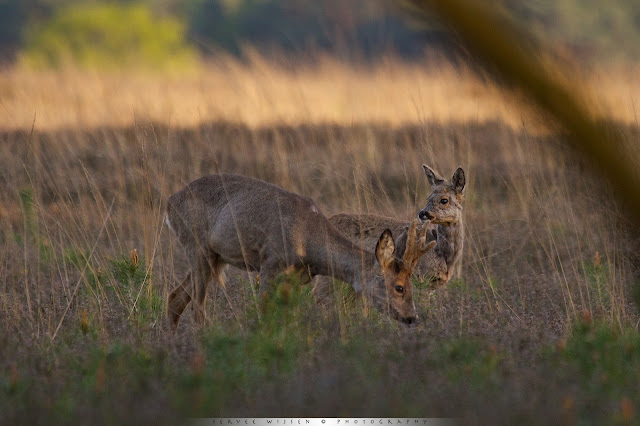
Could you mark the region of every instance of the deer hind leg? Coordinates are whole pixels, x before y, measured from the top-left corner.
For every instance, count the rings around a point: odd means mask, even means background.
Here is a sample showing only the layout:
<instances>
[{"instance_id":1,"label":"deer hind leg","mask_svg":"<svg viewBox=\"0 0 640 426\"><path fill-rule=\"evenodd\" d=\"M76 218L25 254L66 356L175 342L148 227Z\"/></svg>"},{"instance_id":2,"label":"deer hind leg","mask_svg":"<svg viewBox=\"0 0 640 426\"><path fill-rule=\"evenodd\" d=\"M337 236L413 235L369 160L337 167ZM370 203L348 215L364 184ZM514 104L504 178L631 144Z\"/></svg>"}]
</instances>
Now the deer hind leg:
<instances>
[{"instance_id":1,"label":"deer hind leg","mask_svg":"<svg viewBox=\"0 0 640 426\"><path fill-rule=\"evenodd\" d=\"M191 271L189 271L184 279L170 294L168 298L167 314L174 330L177 326L181 315L191 300L190 288L191 286Z\"/></svg>"},{"instance_id":2,"label":"deer hind leg","mask_svg":"<svg viewBox=\"0 0 640 426\"><path fill-rule=\"evenodd\" d=\"M226 265L217 254L213 254L209 257L209 261L205 270L206 274L199 283L194 281L194 297L195 301L192 306L194 310L194 318L196 323L203 325L205 320L205 308L207 299L206 295L208 287L208 283L213 279L214 283L213 290L213 298L215 299L217 292L218 286L225 287L225 269Z\"/></svg>"},{"instance_id":3,"label":"deer hind leg","mask_svg":"<svg viewBox=\"0 0 640 426\"><path fill-rule=\"evenodd\" d=\"M213 253L206 257L199 257L196 262L192 265L192 274L193 302L192 306L195 324L204 325L205 317L206 298L208 285L212 278L215 276L218 282L218 264L221 262L217 254Z\"/></svg>"},{"instance_id":4,"label":"deer hind leg","mask_svg":"<svg viewBox=\"0 0 640 426\"><path fill-rule=\"evenodd\" d=\"M215 279L216 283L224 286L224 270L225 264L220 260L218 256L215 256L208 262L204 259L199 260L192 270L189 271L184 279L171 293L168 298L168 316L174 329L177 327L180 317L190 302L195 298L195 302L192 306L195 320L198 324L202 324L204 320L207 286L212 277ZM194 274L194 270L199 272ZM217 286L214 289L214 294Z\"/></svg>"}]
</instances>

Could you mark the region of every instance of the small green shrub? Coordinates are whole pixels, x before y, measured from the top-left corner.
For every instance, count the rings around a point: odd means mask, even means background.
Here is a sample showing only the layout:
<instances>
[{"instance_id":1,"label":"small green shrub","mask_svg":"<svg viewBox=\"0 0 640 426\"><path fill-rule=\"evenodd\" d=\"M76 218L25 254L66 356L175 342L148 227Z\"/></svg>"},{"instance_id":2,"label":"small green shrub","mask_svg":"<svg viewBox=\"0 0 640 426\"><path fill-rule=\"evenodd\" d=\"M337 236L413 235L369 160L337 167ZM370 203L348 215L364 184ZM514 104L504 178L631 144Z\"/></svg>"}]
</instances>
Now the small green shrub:
<instances>
[{"instance_id":1,"label":"small green shrub","mask_svg":"<svg viewBox=\"0 0 640 426\"><path fill-rule=\"evenodd\" d=\"M584 424L631 424L634 412L639 409L640 393L638 386L640 379L640 334L635 328L627 327L621 329L617 326L600 322L594 322L589 316L575 325L566 340L559 343L556 350L558 355L555 370L561 380L568 380L577 384L575 388L578 414Z\"/></svg>"},{"instance_id":2,"label":"small green shrub","mask_svg":"<svg viewBox=\"0 0 640 426\"><path fill-rule=\"evenodd\" d=\"M128 255L121 255L109 261L111 274L115 282L111 289L118 293L127 310L132 313L131 317L138 325L142 325L158 321L164 311L164 300L155 287L151 285L151 275L144 266L144 258L139 258L135 250Z\"/></svg>"},{"instance_id":3,"label":"small green shrub","mask_svg":"<svg viewBox=\"0 0 640 426\"><path fill-rule=\"evenodd\" d=\"M196 61L195 50L186 44L184 25L175 18L155 18L145 5L98 4L90 5L76 5L62 8L48 21L40 25L36 25L26 36L26 47L22 56L23 63L34 68L58 67L69 64L92 68L132 66L141 66L157 68L179 68L191 65Z\"/></svg>"},{"instance_id":4,"label":"small green shrub","mask_svg":"<svg viewBox=\"0 0 640 426\"><path fill-rule=\"evenodd\" d=\"M143 400L149 396L153 382L165 377L166 355L163 351L151 350L143 346L134 346L119 341L103 344L93 343L80 352L77 347L80 339L76 337L70 346L66 347L59 346L53 349L56 358L57 370L54 374L61 374L61 378L56 393L44 399L50 404L50 420L54 423L74 423L84 413L89 412L106 423L122 423L122 417L127 415L127 411L112 402L113 400L125 396L135 397ZM35 388L30 391L37 394Z\"/></svg>"},{"instance_id":5,"label":"small green shrub","mask_svg":"<svg viewBox=\"0 0 640 426\"><path fill-rule=\"evenodd\" d=\"M582 322L576 326L567 340L563 353L564 357L571 365L575 366L583 379L582 383L590 387L595 391L604 391L608 393L619 391L623 393L634 388L640 380L640 335L637 330L626 328L622 330L607 324Z\"/></svg>"},{"instance_id":6,"label":"small green shrub","mask_svg":"<svg viewBox=\"0 0 640 426\"><path fill-rule=\"evenodd\" d=\"M133 287L138 288L143 284L147 276L145 268L140 266L145 263L144 261L132 256L121 255L110 260L111 271L114 279L120 283L123 288L130 289Z\"/></svg>"},{"instance_id":7,"label":"small green shrub","mask_svg":"<svg viewBox=\"0 0 640 426\"><path fill-rule=\"evenodd\" d=\"M500 357L495 347L472 339L464 338L460 338L445 343L436 355L436 363L440 363L449 378L454 381L467 381L474 386L481 387L492 382L490 381L496 378Z\"/></svg>"}]
</instances>

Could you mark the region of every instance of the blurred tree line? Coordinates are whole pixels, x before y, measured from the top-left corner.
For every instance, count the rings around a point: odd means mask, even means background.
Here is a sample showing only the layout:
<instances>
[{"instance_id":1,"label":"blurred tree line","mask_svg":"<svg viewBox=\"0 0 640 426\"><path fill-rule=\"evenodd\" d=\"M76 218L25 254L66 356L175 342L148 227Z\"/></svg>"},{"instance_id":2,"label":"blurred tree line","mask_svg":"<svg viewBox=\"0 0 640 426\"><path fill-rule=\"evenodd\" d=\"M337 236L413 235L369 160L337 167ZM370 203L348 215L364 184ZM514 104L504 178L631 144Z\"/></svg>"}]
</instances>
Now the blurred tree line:
<instances>
[{"instance_id":1,"label":"blurred tree line","mask_svg":"<svg viewBox=\"0 0 640 426\"><path fill-rule=\"evenodd\" d=\"M64 45L68 54L75 55L74 49L85 38L95 46L116 38L127 39L157 38L159 43L174 43L168 51L176 54L182 44L197 48L204 56L221 50L239 55L246 44L263 52L276 51L304 54L310 51L325 51L344 59L369 59L390 51L407 58L419 57L426 46L448 53L455 52L457 45L443 28L435 23L427 27L414 25L407 13L400 13L393 0L118 0L107 3L112 10L110 17L104 11L100 17L77 14L75 20L69 17L75 9L105 6L107 2L95 0L0 0L0 61L14 61L18 52L30 49L47 51L38 60L45 61L55 55L55 49ZM620 55L633 59L640 59L640 3L636 0L618 0L614 3L603 0L488 0L511 15L515 21L532 30L540 38L583 56ZM109 47L111 54L122 50L121 44L113 43ZM126 18L122 14L139 13L137 20ZM90 27L94 24L101 27L99 37ZM150 49L151 40L139 43ZM119 14L112 8L119 8L125 11ZM87 55L86 46L78 49ZM107 23L109 19L122 23Z\"/></svg>"}]
</instances>

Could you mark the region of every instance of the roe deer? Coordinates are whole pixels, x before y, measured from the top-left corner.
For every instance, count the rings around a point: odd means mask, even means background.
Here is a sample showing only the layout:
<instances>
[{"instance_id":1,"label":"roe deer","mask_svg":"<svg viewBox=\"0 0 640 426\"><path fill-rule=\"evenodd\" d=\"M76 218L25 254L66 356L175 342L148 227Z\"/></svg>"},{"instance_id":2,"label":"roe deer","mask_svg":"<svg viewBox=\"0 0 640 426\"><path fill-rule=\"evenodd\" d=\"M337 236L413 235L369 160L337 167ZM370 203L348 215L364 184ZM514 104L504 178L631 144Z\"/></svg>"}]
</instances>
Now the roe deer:
<instances>
[{"instance_id":1,"label":"roe deer","mask_svg":"<svg viewBox=\"0 0 640 426\"><path fill-rule=\"evenodd\" d=\"M462 203L464 198L465 176L462 167L456 170L450 182L448 182L428 166L423 165L423 169L432 188L425 207L417 216L423 221L430 222L427 226L430 234L428 239L437 239L437 244L433 250L420 259L415 269L415 273L420 280L429 279L434 286L441 286L450 280L462 253L463 243ZM407 237L406 229L408 222L382 216L363 214L350 214L342 213L329 218L329 222L350 239L354 241L363 241L365 249L371 249L375 243L375 238L383 229L389 229L394 235L398 236L395 242L400 256Z\"/></svg>"},{"instance_id":2,"label":"roe deer","mask_svg":"<svg viewBox=\"0 0 640 426\"><path fill-rule=\"evenodd\" d=\"M267 293L270 283L280 271L289 268L303 270L311 277L318 275L332 275L351 284L357 293L364 293L380 308L387 308L399 319L409 324L417 320L410 278L418 259L436 245L426 241L426 226L418 226L418 219L412 224L402 258L397 257L395 243L389 230L381 231L374 251L363 251L334 228L311 199L292 193L272 184L252 178L233 174L203 176L170 197L168 201L166 222L185 249L190 269L182 283L173 290L168 299L168 314L174 328L189 302L194 298L193 310L196 323L203 324L207 285L212 278L218 284L224 286L224 268L227 264L260 272L260 295Z\"/></svg>"}]
</instances>

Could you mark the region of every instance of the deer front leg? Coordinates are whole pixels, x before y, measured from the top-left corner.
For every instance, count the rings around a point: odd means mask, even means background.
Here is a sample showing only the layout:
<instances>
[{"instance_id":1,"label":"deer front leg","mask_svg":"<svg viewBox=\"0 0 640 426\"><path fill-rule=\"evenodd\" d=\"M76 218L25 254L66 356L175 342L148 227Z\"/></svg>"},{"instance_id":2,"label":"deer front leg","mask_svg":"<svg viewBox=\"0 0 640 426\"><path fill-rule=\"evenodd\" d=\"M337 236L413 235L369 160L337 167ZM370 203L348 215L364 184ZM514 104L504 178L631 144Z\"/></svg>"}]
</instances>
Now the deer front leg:
<instances>
[{"instance_id":1,"label":"deer front leg","mask_svg":"<svg viewBox=\"0 0 640 426\"><path fill-rule=\"evenodd\" d=\"M168 298L167 313L174 330L176 329L181 315L191 300L191 296L189 292L191 285L191 271L189 271L184 279L170 294Z\"/></svg>"},{"instance_id":2,"label":"deer front leg","mask_svg":"<svg viewBox=\"0 0 640 426\"><path fill-rule=\"evenodd\" d=\"M281 270L279 263L275 262L264 262L261 266L259 271L260 281L260 290L259 290L261 299L265 299L273 287L273 282L278 275Z\"/></svg>"}]
</instances>

